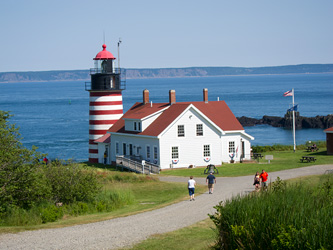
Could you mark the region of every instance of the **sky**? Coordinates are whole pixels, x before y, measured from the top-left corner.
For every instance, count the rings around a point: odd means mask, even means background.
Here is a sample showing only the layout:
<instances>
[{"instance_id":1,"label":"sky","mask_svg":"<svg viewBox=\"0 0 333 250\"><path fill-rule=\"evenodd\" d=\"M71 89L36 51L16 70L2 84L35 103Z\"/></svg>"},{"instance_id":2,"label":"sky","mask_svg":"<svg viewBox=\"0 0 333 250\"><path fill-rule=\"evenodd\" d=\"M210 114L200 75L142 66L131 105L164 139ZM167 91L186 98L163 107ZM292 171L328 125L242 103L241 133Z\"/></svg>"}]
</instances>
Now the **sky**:
<instances>
[{"instance_id":1,"label":"sky","mask_svg":"<svg viewBox=\"0 0 333 250\"><path fill-rule=\"evenodd\" d=\"M333 63L333 0L327 0L200 0L117 0L9 0L0 2L0 72L28 71L69 70L89 69L93 67L93 59L101 49L104 42L111 53L118 58L117 42L121 39L119 50L120 64L121 68L171 68L205 66L253 67L324 63Z\"/></svg>"}]
</instances>

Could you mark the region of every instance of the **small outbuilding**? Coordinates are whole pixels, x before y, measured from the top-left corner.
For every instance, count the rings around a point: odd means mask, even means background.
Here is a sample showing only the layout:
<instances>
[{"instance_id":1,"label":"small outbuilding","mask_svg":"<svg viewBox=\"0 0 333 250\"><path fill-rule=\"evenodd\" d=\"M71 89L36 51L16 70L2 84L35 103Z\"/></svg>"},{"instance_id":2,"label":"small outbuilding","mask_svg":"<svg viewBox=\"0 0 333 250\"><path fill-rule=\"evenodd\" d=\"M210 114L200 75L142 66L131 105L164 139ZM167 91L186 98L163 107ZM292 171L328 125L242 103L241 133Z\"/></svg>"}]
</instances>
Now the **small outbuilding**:
<instances>
[{"instance_id":1,"label":"small outbuilding","mask_svg":"<svg viewBox=\"0 0 333 250\"><path fill-rule=\"evenodd\" d=\"M326 133L326 138L327 150L327 154L329 155L333 155L333 127L331 127L323 131Z\"/></svg>"}]
</instances>

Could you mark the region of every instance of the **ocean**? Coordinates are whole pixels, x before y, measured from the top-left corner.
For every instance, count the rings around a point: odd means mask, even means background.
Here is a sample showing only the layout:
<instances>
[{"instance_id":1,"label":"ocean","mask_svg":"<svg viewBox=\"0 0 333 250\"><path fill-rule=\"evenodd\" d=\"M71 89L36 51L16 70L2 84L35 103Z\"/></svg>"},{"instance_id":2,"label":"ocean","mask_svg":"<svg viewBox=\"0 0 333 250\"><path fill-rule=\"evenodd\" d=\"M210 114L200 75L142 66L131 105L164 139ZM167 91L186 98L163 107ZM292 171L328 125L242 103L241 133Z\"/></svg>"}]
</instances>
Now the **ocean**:
<instances>
[{"instance_id":1,"label":"ocean","mask_svg":"<svg viewBox=\"0 0 333 250\"><path fill-rule=\"evenodd\" d=\"M150 99L153 103L168 102L170 88L176 90L176 102L189 101L203 101L203 88L208 88L208 97L210 101L218 100L225 100L230 108L237 117L246 116L260 119L263 115L278 116L282 117L291 106L292 97L282 97L283 93L294 88L295 92L295 101L298 105L298 110L301 116L312 117L319 115L333 114L333 74L292 74L290 75L272 75L238 76L208 77L172 78L146 79L127 79L126 88L123 92L123 104L125 113L135 102L142 102L142 91L147 88L150 93ZM73 159L77 161L86 161L88 157L89 101L89 92L85 91L85 81L60 81L56 82L36 82L0 83L0 110L10 111L13 116L9 122L14 123L20 128L23 145L30 149L32 145L37 146L39 151L48 154L50 159ZM251 127L245 127L245 131L254 137L253 145L293 144L292 132L290 129L276 128L266 125ZM296 131L296 144L303 144L308 141L325 140L326 136L322 129L303 129Z\"/></svg>"}]
</instances>

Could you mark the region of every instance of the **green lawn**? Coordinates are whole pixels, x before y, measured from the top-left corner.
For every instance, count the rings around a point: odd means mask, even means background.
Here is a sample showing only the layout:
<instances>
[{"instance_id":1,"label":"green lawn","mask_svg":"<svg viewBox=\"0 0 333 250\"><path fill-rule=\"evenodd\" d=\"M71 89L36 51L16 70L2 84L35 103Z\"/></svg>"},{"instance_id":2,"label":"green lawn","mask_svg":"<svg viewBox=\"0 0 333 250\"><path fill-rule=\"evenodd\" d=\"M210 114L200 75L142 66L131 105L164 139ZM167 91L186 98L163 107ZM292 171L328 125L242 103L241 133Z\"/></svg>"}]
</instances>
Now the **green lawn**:
<instances>
[{"instance_id":1,"label":"green lawn","mask_svg":"<svg viewBox=\"0 0 333 250\"><path fill-rule=\"evenodd\" d=\"M130 215L163 207L189 198L188 194L187 183L170 183L166 184L154 178L151 179L145 176L127 172L119 172L99 169L100 175L104 176L107 183L105 183L103 188L105 191L112 190L117 190L128 191L132 193L134 197L134 202L119 209L113 211L75 216L65 215L64 218L58 221L50 223L36 225L16 226L4 226L0 227L0 233L13 233L21 231L42 229L49 228L55 228L95 222ZM198 185L196 189L197 194L203 193L206 191L206 187L202 185Z\"/></svg>"},{"instance_id":2,"label":"green lawn","mask_svg":"<svg viewBox=\"0 0 333 250\"><path fill-rule=\"evenodd\" d=\"M219 172L216 176L233 177L238 176L253 175L257 171L261 172L262 169L271 172L282 170L297 168L314 165L333 164L333 155L326 155L326 147L316 152L307 152L304 150L298 150L294 153L292 150L286 151L276 151L261 153L264 155L273 155L274 159L270 161L270 165L264 158L259 161L255 161L248 163L236 163L232 164L226 163L220 166L216 166ZM173 176L186 176L203 177L205 176L204 171L207 167L199 167L191 169L170 169L161 171L160 175ZM301 156L313 156L317 159L315 163L304 163L300 162Z\"/></svg>"},{"instance_id":3,"label":"green lawn","mask_svg":"<svg viewBox=\"0 0 333 250\"><path fill-rule=\"evenodd\" d=\"M140 250L145 250L168 249L186 250L189 249L194 250L211 249L215 242L216 233L214 223L210 219L206 219L188 227L184 228L168 233L155 235L131 248L125 248L123 249Z\"/></svg>"}]
</instances>

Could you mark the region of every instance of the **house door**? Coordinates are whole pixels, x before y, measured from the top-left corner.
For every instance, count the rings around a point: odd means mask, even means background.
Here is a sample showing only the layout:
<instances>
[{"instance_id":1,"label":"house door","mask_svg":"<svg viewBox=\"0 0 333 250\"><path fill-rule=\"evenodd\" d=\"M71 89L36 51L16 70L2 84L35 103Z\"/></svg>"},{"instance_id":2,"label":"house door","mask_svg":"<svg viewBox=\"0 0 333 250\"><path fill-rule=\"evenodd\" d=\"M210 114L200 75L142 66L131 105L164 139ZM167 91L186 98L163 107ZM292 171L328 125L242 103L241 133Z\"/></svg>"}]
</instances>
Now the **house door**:
<instances>
[{"instance_id":1,"label":"house door","mask_svg":"<svg viewBox=\"0 0 333 250\"><path fill-rule=\"evenodd\" d=\"M107 164L109 161L109 146L107 145L105 145L104 160L104 164Z\"/></svg>"},{"instance_id":2,"label":"house door","mask_svg":"<svg viewBox=\"0 0 333 250\"><path fill-rule=\"evenodd\" d=\"M246 142L242 141L242 150L241 157L242 159L245 158L245 143Z\"/></svg>"}]
</instances>

